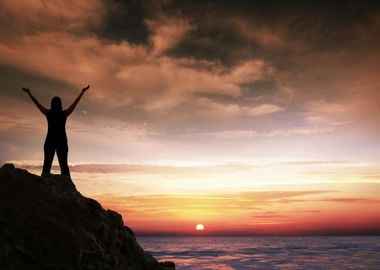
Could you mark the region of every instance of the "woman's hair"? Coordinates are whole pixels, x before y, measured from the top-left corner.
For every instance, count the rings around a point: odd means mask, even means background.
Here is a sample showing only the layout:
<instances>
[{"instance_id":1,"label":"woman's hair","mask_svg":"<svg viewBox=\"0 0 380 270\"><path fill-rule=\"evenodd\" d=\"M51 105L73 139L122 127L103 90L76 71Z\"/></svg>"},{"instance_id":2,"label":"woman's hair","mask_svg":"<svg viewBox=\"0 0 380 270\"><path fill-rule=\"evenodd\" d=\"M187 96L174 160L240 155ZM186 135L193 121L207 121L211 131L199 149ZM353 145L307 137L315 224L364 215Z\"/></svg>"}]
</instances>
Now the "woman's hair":
<instances>
[{"instance_id":1,"label":"woman's hair","mask_svg":"<svg viewBox=\"0 0 380 270\"><path fill-rule=\"evenodd\" d=\"M57 112L62 111L62 103L60 97L56 96L57 97L53 97L51 101L51 111L53 111Z\"/></svg>"}]
</instances>

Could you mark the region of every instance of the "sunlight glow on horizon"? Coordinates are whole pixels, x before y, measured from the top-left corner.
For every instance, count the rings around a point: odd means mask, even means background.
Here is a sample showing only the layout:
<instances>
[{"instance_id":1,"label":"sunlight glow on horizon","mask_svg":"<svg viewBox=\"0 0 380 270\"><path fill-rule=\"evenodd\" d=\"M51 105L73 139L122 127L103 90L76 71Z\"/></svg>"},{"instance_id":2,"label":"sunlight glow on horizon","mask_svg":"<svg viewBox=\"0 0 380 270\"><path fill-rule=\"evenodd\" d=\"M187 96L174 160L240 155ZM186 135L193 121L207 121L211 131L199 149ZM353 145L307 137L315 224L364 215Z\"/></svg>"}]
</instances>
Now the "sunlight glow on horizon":
<instances>
[{"instance_id":1,"label":"sunlight glow on horizon","mask_svg":"<svg viewBox=\"0 0 380 270\"><path fill-rule=\"evenodd\" d=\"M203 231L205 228L203 224L197 224L195 228L196 228L197 231Z\"/></svg>"}]
</instances>

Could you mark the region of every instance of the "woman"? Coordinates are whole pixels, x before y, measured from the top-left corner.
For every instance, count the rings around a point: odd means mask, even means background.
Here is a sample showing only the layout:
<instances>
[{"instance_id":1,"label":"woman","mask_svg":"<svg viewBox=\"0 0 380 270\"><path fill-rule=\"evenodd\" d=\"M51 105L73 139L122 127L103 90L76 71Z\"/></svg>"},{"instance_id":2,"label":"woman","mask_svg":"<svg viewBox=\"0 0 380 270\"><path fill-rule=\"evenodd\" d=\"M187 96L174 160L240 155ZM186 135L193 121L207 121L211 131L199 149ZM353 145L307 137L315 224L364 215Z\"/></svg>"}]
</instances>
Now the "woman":
<instances>
[{"instance_id":1,"label":"woman","mask_svg":"<svg viewBox=\"0 0 380 270\"><path fill-rule=\"evenodd\" d=\"M28 88L22 88L30 97L34 103L42 113L46 116L48 124L48 130L44 146L44 161L42 173L42 176L46 176L50 175L51 165L56 151L61 170L61 174L70 177L70 174L67 160L68 150L67 140L65 128L66 120L69 115L73 112L76 106L80 100L82 96L90 87L89 84L87 87L83 88L80 94L75 100L72 105L65 110L62 110L62 103L60 97L54 97L51 101L51 106L50 110L47 109L39 103L37 99L33 96Z\"/></svg>"}]
</instances>

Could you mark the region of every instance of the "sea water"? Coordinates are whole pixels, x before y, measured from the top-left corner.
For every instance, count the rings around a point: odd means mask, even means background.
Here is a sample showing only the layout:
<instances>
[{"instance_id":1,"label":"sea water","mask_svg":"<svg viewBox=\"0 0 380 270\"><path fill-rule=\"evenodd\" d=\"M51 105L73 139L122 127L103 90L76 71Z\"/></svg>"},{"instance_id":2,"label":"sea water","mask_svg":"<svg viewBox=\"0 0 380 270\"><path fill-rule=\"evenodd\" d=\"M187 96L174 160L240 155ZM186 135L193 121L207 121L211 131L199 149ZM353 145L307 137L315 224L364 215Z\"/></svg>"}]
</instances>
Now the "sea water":
<instances>
[{"instance_id":1,"label":"sea water","mask_svg":"<svg viewBox=\"0 0 380 270\"><path fill-rule=\"evenodd\" d=\"M180 270L193 269L221 270L240 269L380 269L380 236L375 236L331 237L333 236L285 237L204 237L139 237L138 241L144 248L160 261L173 261L176 265L176 269Z\"/></svg>"}]
</instances>

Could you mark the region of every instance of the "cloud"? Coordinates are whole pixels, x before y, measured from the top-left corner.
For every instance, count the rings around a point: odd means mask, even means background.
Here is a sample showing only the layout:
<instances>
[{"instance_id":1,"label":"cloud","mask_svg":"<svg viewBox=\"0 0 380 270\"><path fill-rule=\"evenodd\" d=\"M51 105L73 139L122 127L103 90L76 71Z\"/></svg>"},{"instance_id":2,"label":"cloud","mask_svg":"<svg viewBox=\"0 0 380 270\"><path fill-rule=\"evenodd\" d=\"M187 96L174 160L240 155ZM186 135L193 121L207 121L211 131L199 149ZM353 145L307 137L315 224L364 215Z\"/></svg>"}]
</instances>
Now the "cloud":
<instances>
[{"instance_id":1,"label":"cloud","mask_svg":"<svg viewBox=\"0 0 380 270\"><path fill-rule=\"evenodd\" d=\"M349 109L346 105L337 103L327 102L324 100L318 100L316 101L312 101L308 104L309 110L318 114L331 113L347 113L347 112Z\"/></svg>"},{"instance_id":2,"label":"cloud","mask_svg":"<svg viewBox=\"0 0 380 270\"><path fill-rule=\"evenodd\" d=\"M261 116L268 115L284 111L285 109L277 105L273 104L262 104L255 106L248 106L237 104L230 103L224 104L213 101L207 98L199 98L197 101L197 105L204 109L205 111L201 112L205 115L212 115L216 117L257 117Z\"/></svg>"},{"instance_id":3,"label":"cloud","mask_svg":"<svg viewBox=\"0 0 380 270\"><path fill-rule=\"evenodd\" d=\"M304 197L318 195L326 193L326 191L289 191L285 192L279 191L264 191L260 192L249 192L230 194L225 194L203 195L199 196L195 195L152 195L140 196L116 197L109 194L97 195L96 198L100 200L106 207L119 209L128 216L128 209L132 209L134 213L145 213L149 216L153 215L165 215L166 218L187 218L192 219L192 213L204 217L220 217L227 215L250 212L271 205L279 203L285 203L298 202L297 199L302 198L307 201Z\"/></svg>"},{"instance_id":4,"label":"cloud","mask_svg":"<svg viewBox=\"0 0 380 270\"><path fill-rule=\"evenodd\" d=\"M222 130L224 131L219 131L206 133L203 135L209 136L213 138L222 139L234 139L232 140L239 139L248 139L257 137L259 134L259 133L253 130Z\"/></svg>"},{"instance_id":5,"label":"cloud","mask_svg":"<svg viewBox=\"0 0 380 270\"><path fill-rule=\"evenodd\" d=\"M180 59L157 55L174 44L190 26L186 22L169 19L165 21L148 21L154 31L152 35L153 51L148 46L134 45L127 42L115 43L103 41L95 36L87 35L77 35L70 31L49 31L25 34L14 40L0 44L0 54L2 63L35 73L79 87L86 82L90 83L96 91L92 91L92 99L98 102L106 102L107 106L113 107L131 105L149 112L160 110L166 111L185 103L192 104L198 94L216 94L236 98L242 95L242 84L255 82L273 75L273 70L268 63L262 60L250 59L230 68L221 66L216 62L207 64L212 68L204 69L204 61L184 58ZM283 110L279 106L270 104L262 104L253 108L245 107L239 108L235 105L228 106L222 110L236 114L239 109L246 116L258 116ZM214 101L212 108L223 108ZM195 104L199 106L202 102Z\"/></svg>"},{"instance_id":6,"label":"cloud","mask_svg":"<svg viewBox=\"0 0 380 270\"><path fill-rule=\"evenodd\" d=\"M263 79L274 74L274 68L264 61L262 60L249 60L244 62L239 65L233 67L229 75L229 79L233 82L240 84L249 84Z\"/></svg>"},{"instance_id":7,"label":"cloud","mask_svg":"<svg viewBox=\"0 0 380 270\"><path fill-rule=\"evenodd\" d=\"M335 126L325 127L322 126L318 127L310 127L296 128L285 130L275 130L264 134L264 136L266 136L270 138L282 137L295 136L309 136L322 134L326 134L334 132L337 128Z\"/></svg>"},{"instance_id":8,"label":"cloud","mask_svg":"<svg viewBox=\"0 0 380 270\"><path fill-rule=\"evenodd\" d=\"M176 18L164 18L157 20L147 20L146 22L152 31L152 35L150 36L150 40L153 46L153 54L160 54L173 47L184 35L188 31L192 28L190 22L184 19Z\"/></svg>"},{"instance_id":9,"label":"cloud","mask_svg":"<svg viewBox=\"0 0 380 270\"><path fill-rule=\"evenodd\" d=\"M201 221L207 225L209 230L237 231L236 228L244 228L245 232L254 231L260 226L287 224L293 224L293 226L300 226L297 231L306 226L310 232L323 228L330 228L334 227L343 228L352 226L356 228L362 227L370 221L376 222L376 208L379 201L365 198L324 198L325 194L332 193L321 190L312 191L289 191L285 192L277 191L245 192L240 193L179 196L181 195L153 195L120 197L104 194L96 197L106 207L117 209L127 219L142 231L153 231L146 223L155 222L157 231L178 231L178 225L186 226ZM350 209L356 214L361 204L369 205L367 211L358 215L362 218L361 225L352 220L352 216L344 214L343 208ZM294 228L285 226L274 230L275 234L281 231L292 232ZM168 220L172 221L170 226L164 223ZM336 221L335 216L340 216L341 221ZM325 202L329 202L329 208L324 206Z\"/></svg>"},{"instance_id":10,"label":"cloud","mask_svg":"<svg viewBox=\"0 0 380 270\"><path fill-rule=\"evenodd\" d=\"M250 108L247 109L248 116L260 116L274 113L284 111L285 109L277 105L271 104L262 104L256 107Z\"/></svg>"},{"instance_id":11,"label":"cloud","mask_svg":"<svg viewBox=\"0 0 380 270\"><path fill-rule=\"evenodd\" d=\"M101 173L108 174L125 174L148 175L156 176L160 175L169 177L178 178L182 175L191 175L194 177L205 174L209 174L211 172L216 173L220 172L225 173L229 171L235 171L237 170L242 171L250 169L255 166L252 166L245 164L229 164L207 165L189 166L191 165L165 165L143 164L95 164L74 164L70 167L71 171L76 173L95 174ZM27 161L13 161L16 165L26 169L38 170L42 168L41 165L36 165Z\"/></svg>"},{"instance_id":12,"label":"cloud","mask_svg":"<svg viewBox=\"0 0 380 270\"><path fill-rule=\"evenodd\" d=\"M81 33L92 28L100 26L107 10L106 1L99 0L79 1L67 1L63 2L57 1L45 1L41 0L31 1L22 1L22 2L7 0L0 1L0 22L4 25L10 26L2 28L1 35L2 39L17 38L21 35L29 35L32 33L50 32L55 31L64 32L68 31L76 33Z\"/></svg>"},{"instance_id":13,"label":"cloud","mask_svg":"<svg viewBox=\"0 0 380 270\"><path fill-rule=\"evenodd\" d=\"M380 204L380 200L376 199L360 198L346 198L342 197L344 198L325 198L320 201L327 202L336 202L348 204Z\"/></svg>"},{"instance_id":14,"label":"cloud","mask_svg":"<svg viewBox=\"0 0 380 270\"><path fill-rule=\"evenodd\" d=\"M260 26L252 27L251 23L252 24L251 20L237 16L235 16L229 20L234 29L249 40L259 43L262 47L281 49L288 47L285 40L285 36L280 32L270 28L267 26Z\"/></svg>"},{"instance_id":15,"label":"cloud","mask_svg":"<svg viewBox=\"0 0 380 270\"><path fill-rule=\"evenodd\" d=\"M13 132L16 130L19 132L30 132L34 130L35 122L39 123L43 122L35 118L25 118L25 115L20 113L14 112L9 112L0 111L0 120L1 124L0 129L1 132L5 132L9 131Z\"/></svg>"},{"instance_id":16,"label":"cloud","mask_svg":"<svg viewBox=\"0 0 380 270\"><path fill-rule=\"evenodd\" d=\"M329 126L311 126L299 127L287 129L276 130L265 132L266 131L261 132L254 130L224 130L212 132L201 133L201 135L208 136L219 139L229 139L233 140L238 139L266 138L276 138L298 136L308 136L328 134L338 131L341 128L346 126L345 123L334 123ZM240 116L244 116L244 109L240 108L241 109L236 109L235 113L230 112L231 115ZM269 109L265 114L270 114L278 111L271 112ZM249 115L254 117L254 114Z\"/></svg>"},{"instance_id":17,"label":"cloud","mask_svg":"<svg viewBox=\"0 0 380 270\"><path fill-rule=\"evenodd\" d=\"M82 174L111 174L132 175L143 175L143 177L154 176L164 176L171 179L185 179L196 180L200 177L205 177L222 175L227 177L235 175L235 171L241 173L242 178L246 172L249 180L252 174L258 174L261 169L265 171L274 169L283 175L291 169L293 169L297 172L301 173L303 178L305 173L316 174L332 173L336 174L343 173L343 178L347 178L346 172L358 179L363 178L361 177L378 179L379 172L378 168L379 164L375 163L356 162L341 160L294 160L296 161L278 162L228 163L212 163L192 162L184 163L168 161L160 164L150 163L109 164L99 163L75 163L70 166L72 172ZM32 162L25 160L13 161L16 165L26 169L37 170L41 170L41 165L35 165L40 163ZM225 134L221 131L220 138L240 138L239 130L236 134L232 132ZM244 136L251 136L251 133L246 134L242 131ZM217 136L218 134L211 133L210 136ZM146 136L145 132L141 132L142 136Z\"/></svg>"},{"instance_id":18,"label":"cloud","mask_svg":"<svg viewBox=\"0 0 380 270\"><path fill-rule=\"evenodd\" d=\"M296 212L297 213L291 211L287 212L288 211L260 211L252 215L253 218L263 220L284 220L288 222L293 219L297 217L297 215L313 214L317 214L323 212L320 210L300 210Z\"/></svg>"},{"instance_id":19,"label":"cloud","mask_svg":"<svg viewBox=\"0 0 380 270\"><path fill-rule=\"evenodd\" d=\"M196 98L197 95L212 94L220 94L240 101L244 96L243 86L278 76L279 70L269 61L259 57L252 57L237 61L232 66L223 66L217 61L209 61L209 69L204 69L204 60L191 57L178 57L162 54L187 38L199 27L200 21L192 20L190 14L186 17L163 15L157 18L148 18L144 20L151 32L149 39L153 47L141 45L134 45L125 41L118 42L106 41L94 35L79 35L77 30L90 32L90 28L101 24L111 14L112 8L103 8L105 4L102 0L89 3L71 5L67 4L51 3L44 5L42 1L27 5L31 11L25 20L43 31L23 33L19 39L1 44L0 51L3 63L32 71L51 78L64 81L76 86L81 85L85 81L90 82L100 90L93 93L93 100L107 102L107 106L125 106L132 105L148 112L167 111L186 103L195 105L194 110L207 103ZM268 100L264 100L262 104L252 107L231 102L223 104L211 99L208 105L217 112L227 116L236 115L257 117L284 110L284 106L273 104ZM230 24L240 31L242 36L259 40L263 44L281 47L279 35L267 27L261 26L256 30L249 27L252 22L245 18L235 17ZM318 118L323 114L329 117L333 106L322 101L311 101L310 110L314 112L309 118ZM12 16L14 21L20 11L13 2L5 1L4 7ZM283 89L296 88L283 85ZM321 112L320 110L329 107L328 111ZM47 13L45 21L43 16L36 16ZM208 22L214 24L214 18Z\"/></svg>"}]
</instances>

